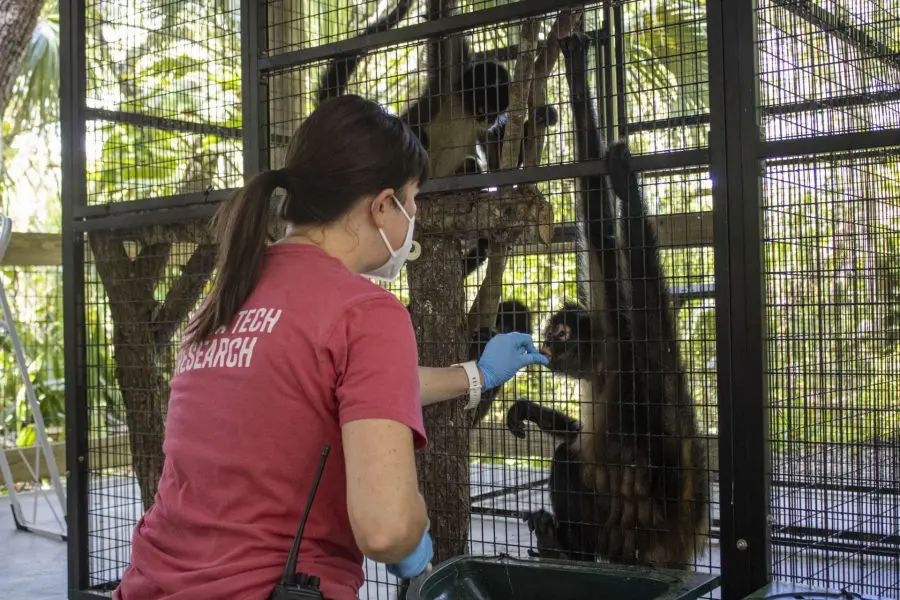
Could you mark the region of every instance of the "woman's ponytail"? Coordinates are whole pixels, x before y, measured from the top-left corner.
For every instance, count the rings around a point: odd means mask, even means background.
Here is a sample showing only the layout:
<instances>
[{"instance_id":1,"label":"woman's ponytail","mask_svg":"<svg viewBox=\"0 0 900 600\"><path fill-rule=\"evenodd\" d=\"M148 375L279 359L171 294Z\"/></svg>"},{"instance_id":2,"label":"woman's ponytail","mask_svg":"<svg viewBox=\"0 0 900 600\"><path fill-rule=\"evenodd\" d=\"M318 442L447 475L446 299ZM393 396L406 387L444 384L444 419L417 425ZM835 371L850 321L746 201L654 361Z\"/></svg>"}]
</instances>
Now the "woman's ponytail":
<instances>
[{"instance_id":1,"label":"woman's ponytail","mask_svg":"<svg viewBox=\"0 0 900 600\"><path fill-rule=\"evenodd\" d=\"M186 333L190 338L202 340L232 321L257 284L265 252L270 214L269 201L275 189L282 186L287 192L281 214L284 221L295 226L326 225L339 219L354 207L360 199L388 188L399 189L412 180L423 186L428 176L428 154L411 129L377 103L356 95L346 94L325 100L306 118L294 133L287 149L283 168L259 174L234 196L222 205L215 217L213 225L219 248L216 274L211 293L192 321Z\"/></svg>"},{"instance_id":2,"label":"woman's ponytail","mask_svg":"<svg viewBox=\"0 0 900 600\"><path fill-rule=\"evenodd\" d=\"M211 292L185 332L194 342L205 339L222 326L230 323L254 289L258 281L266 247L270 213L269 204L271 196L280 183L280 171L266 171L259 174L220 206L212 221L213 234L218 244L216 271Z\"/></svg>"}]
</instances>

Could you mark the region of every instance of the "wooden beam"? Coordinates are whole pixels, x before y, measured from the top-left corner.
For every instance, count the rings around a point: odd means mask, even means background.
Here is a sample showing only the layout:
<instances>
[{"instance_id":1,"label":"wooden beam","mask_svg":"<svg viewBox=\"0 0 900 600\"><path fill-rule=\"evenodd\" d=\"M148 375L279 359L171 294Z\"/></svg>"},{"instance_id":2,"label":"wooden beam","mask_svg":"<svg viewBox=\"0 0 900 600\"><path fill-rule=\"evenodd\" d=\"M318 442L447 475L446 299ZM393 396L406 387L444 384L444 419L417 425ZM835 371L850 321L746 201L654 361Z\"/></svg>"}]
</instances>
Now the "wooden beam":
<instances>
[{"instance_id":1,"label":"wooden beam","mask_svg":"<svg viewBox=\"0 0 900 600\"><path fill-rule=\"evenodd\" d=\"M116 468L131 468L130 447L127 435L121 434L90 440L89 444L88 461L92 470ZM32 482L32 475L29 466L34 468L36 456L39 449L41 459L39 464L42 477L48 476L43 450L36 446L29 446L21 448L5 449L4 452L9 463L14 481L19 483ZM64 441L50 443L61 477L66 473L66 445Z\"/></svg>"},{"instance_id":2,"label":"wooden beam","mask_svg":"<svg viewBox=\"0 0 900 600\"><path fill-rule=\"evenodd\" d=\"M658 215L651 218L656 228L660 247L666 248L675 247L710 246L714 245L713 228L713 213L709 211Z\"/></svg>"},{"instance_id":3,"label":"wooden beam","mask_svg":"<svg viewBox=\"0 0 900 600\"><path fill-rule=\"evenodd\" d=\"M8 249L0 265L5 266L60 266L62 261L62 243L60 234L44 233L13 232Z\"/></svg>"},{"instance_id":4,"label":"wooden beam","mask_svg":"<svg viewBox=\"0 0 900 600\"><path fill-rule=\"evenodd\" d=\"M665 247L712 246L713 239L712 212L699 212L661 215L652 217L658 231L660 246ZM49 233L30 233L14 232L7 253L0 265L5 266L61 266L62 252L61 235ZM575 250L572 244L562 240L556 240L549 246L537 243L527 243L515 248L516 254L528 253L569 252ZM572 227L567 224L558 227Z\"/></svg>"}]
</instances>

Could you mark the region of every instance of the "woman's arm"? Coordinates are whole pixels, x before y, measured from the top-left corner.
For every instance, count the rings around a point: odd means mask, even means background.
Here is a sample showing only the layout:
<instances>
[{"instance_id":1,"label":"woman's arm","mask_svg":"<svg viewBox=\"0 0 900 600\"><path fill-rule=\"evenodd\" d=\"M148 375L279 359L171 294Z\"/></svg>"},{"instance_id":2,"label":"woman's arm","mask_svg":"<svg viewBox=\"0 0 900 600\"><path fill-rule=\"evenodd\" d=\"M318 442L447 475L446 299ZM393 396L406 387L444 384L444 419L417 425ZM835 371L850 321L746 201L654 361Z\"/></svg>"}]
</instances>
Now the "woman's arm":
<instances>
[{"instance_id":1,"label":"woman's arm","mask_svg":"<svg viewBox=\"0 0 900 600\"><path fill-rule=\"evenodd\" d=\"M483 391L502 385L511 378L522 368L531 364L547 364L548 358L537 351L530 335L514 332L494 336L487 344L477 364ZM452 399L468 393L468 377L463 367L434 368L420 366L418 371L421 402L423 406Z\"/></svg>"},{"instance_id":2,"label":"woman's arm","mask_svg":"<svg viewBox=\"0 0 900 600\"><path fill-rule=\"evenodd\" d=\"M409 427L396 421L384 419L364 419L348 422L342 428L342 439L345 461L349 518L356 542L363 554L375 561L388 564L400 562L416 548L427 525L426 507L418 489L414 456L412 433Z\"/></svg>"},{"instance_id":3,"label":"woman's arm","mask_svg":"<svg viewBox=\"0 0 900 600\"><path fill-rule=\"evenodd\" d=\"M416 548L423 536L427 522L426 509L418 490L414 449L426 443L421 404L415 338L406 308L394 298L386 294L367 298L347 308L339 321L330 328L326 346L335 366L337 386L335 393L344 457L347 497L347 511L355 540L360 550L372 560L389 564L400 562Z\"/></svg>"},{"instance_id":4,"label":"woman's arm","mask_svg":"<svg viewBox=\"0 0 900 600\"><path fill-rule=\"evenodd\" d=\"M445 401L464 395L468 393L468 377L463 367L451 367L443 368L425 367L419 366L419 375L421 402L423 406ZM484 387L484 376L479 368L482 385Z\"/></svg>"}]
</instances>

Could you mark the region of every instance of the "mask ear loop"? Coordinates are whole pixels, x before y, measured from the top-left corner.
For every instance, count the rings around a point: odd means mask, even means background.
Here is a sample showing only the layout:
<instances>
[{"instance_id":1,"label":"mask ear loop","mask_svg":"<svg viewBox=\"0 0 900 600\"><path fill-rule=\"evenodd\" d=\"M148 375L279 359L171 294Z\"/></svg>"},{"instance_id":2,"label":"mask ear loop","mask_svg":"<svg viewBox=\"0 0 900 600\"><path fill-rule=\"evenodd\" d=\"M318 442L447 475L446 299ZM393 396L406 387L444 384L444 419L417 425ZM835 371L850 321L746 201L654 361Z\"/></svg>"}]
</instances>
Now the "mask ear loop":
<instances>
[{"instance_id":1,"label":"mask ear loop","mask_svg":"<svg viewBox=\"0 0 900 600\"><path fill-rule=\"evenodd\" d=\"M414 261L420 257L421 253L421 246L419 242L414 240L409 254L407 258L408 261Z\"/></svg>"},{"instance_id":2,"label":"mask ear loop","mask_svg":"<svg viewBox=\"0 0 900 600\"><path fill-rule=\"evenodd\" d=\"M407 257L407 261L415 261L421 256L421 246L419 242L414 240L411 245L411 249ZM397 195L392 194L393 199L406 217L413 223L413 219L408 214L402 204L396 196Z\"/></svg>"}]
</instances>

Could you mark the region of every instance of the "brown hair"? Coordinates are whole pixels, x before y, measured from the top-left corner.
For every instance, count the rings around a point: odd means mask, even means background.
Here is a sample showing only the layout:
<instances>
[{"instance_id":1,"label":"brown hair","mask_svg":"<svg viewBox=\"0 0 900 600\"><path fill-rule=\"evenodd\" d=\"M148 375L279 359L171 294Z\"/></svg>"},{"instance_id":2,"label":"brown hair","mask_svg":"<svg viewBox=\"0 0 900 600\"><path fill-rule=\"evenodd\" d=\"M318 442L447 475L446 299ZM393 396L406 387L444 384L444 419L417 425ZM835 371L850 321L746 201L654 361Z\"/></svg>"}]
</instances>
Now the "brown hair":
<instances>
[{"instance_id":1,"label":"brown hair","mask_svg":"<svg viewBox=\"0 0 900 600\"><path fill-rule=\"evenodd\" d=\"M364 196L378 193L387 188L398 190L411 181L417 181L420 187L428 178L428 154L408 126L376 103L355 95L344 95L323 101L296 130L288 147L284 168L260 173L221 205L213 219L212 227L218 243L217 272L210 295L188 327L187 334L200 341L219 328L230 323L257 284L267 242L270 196L280 186L287 192L280 215L292 225L327 224L340 219Z\"/></svg>"}]
</instances>

